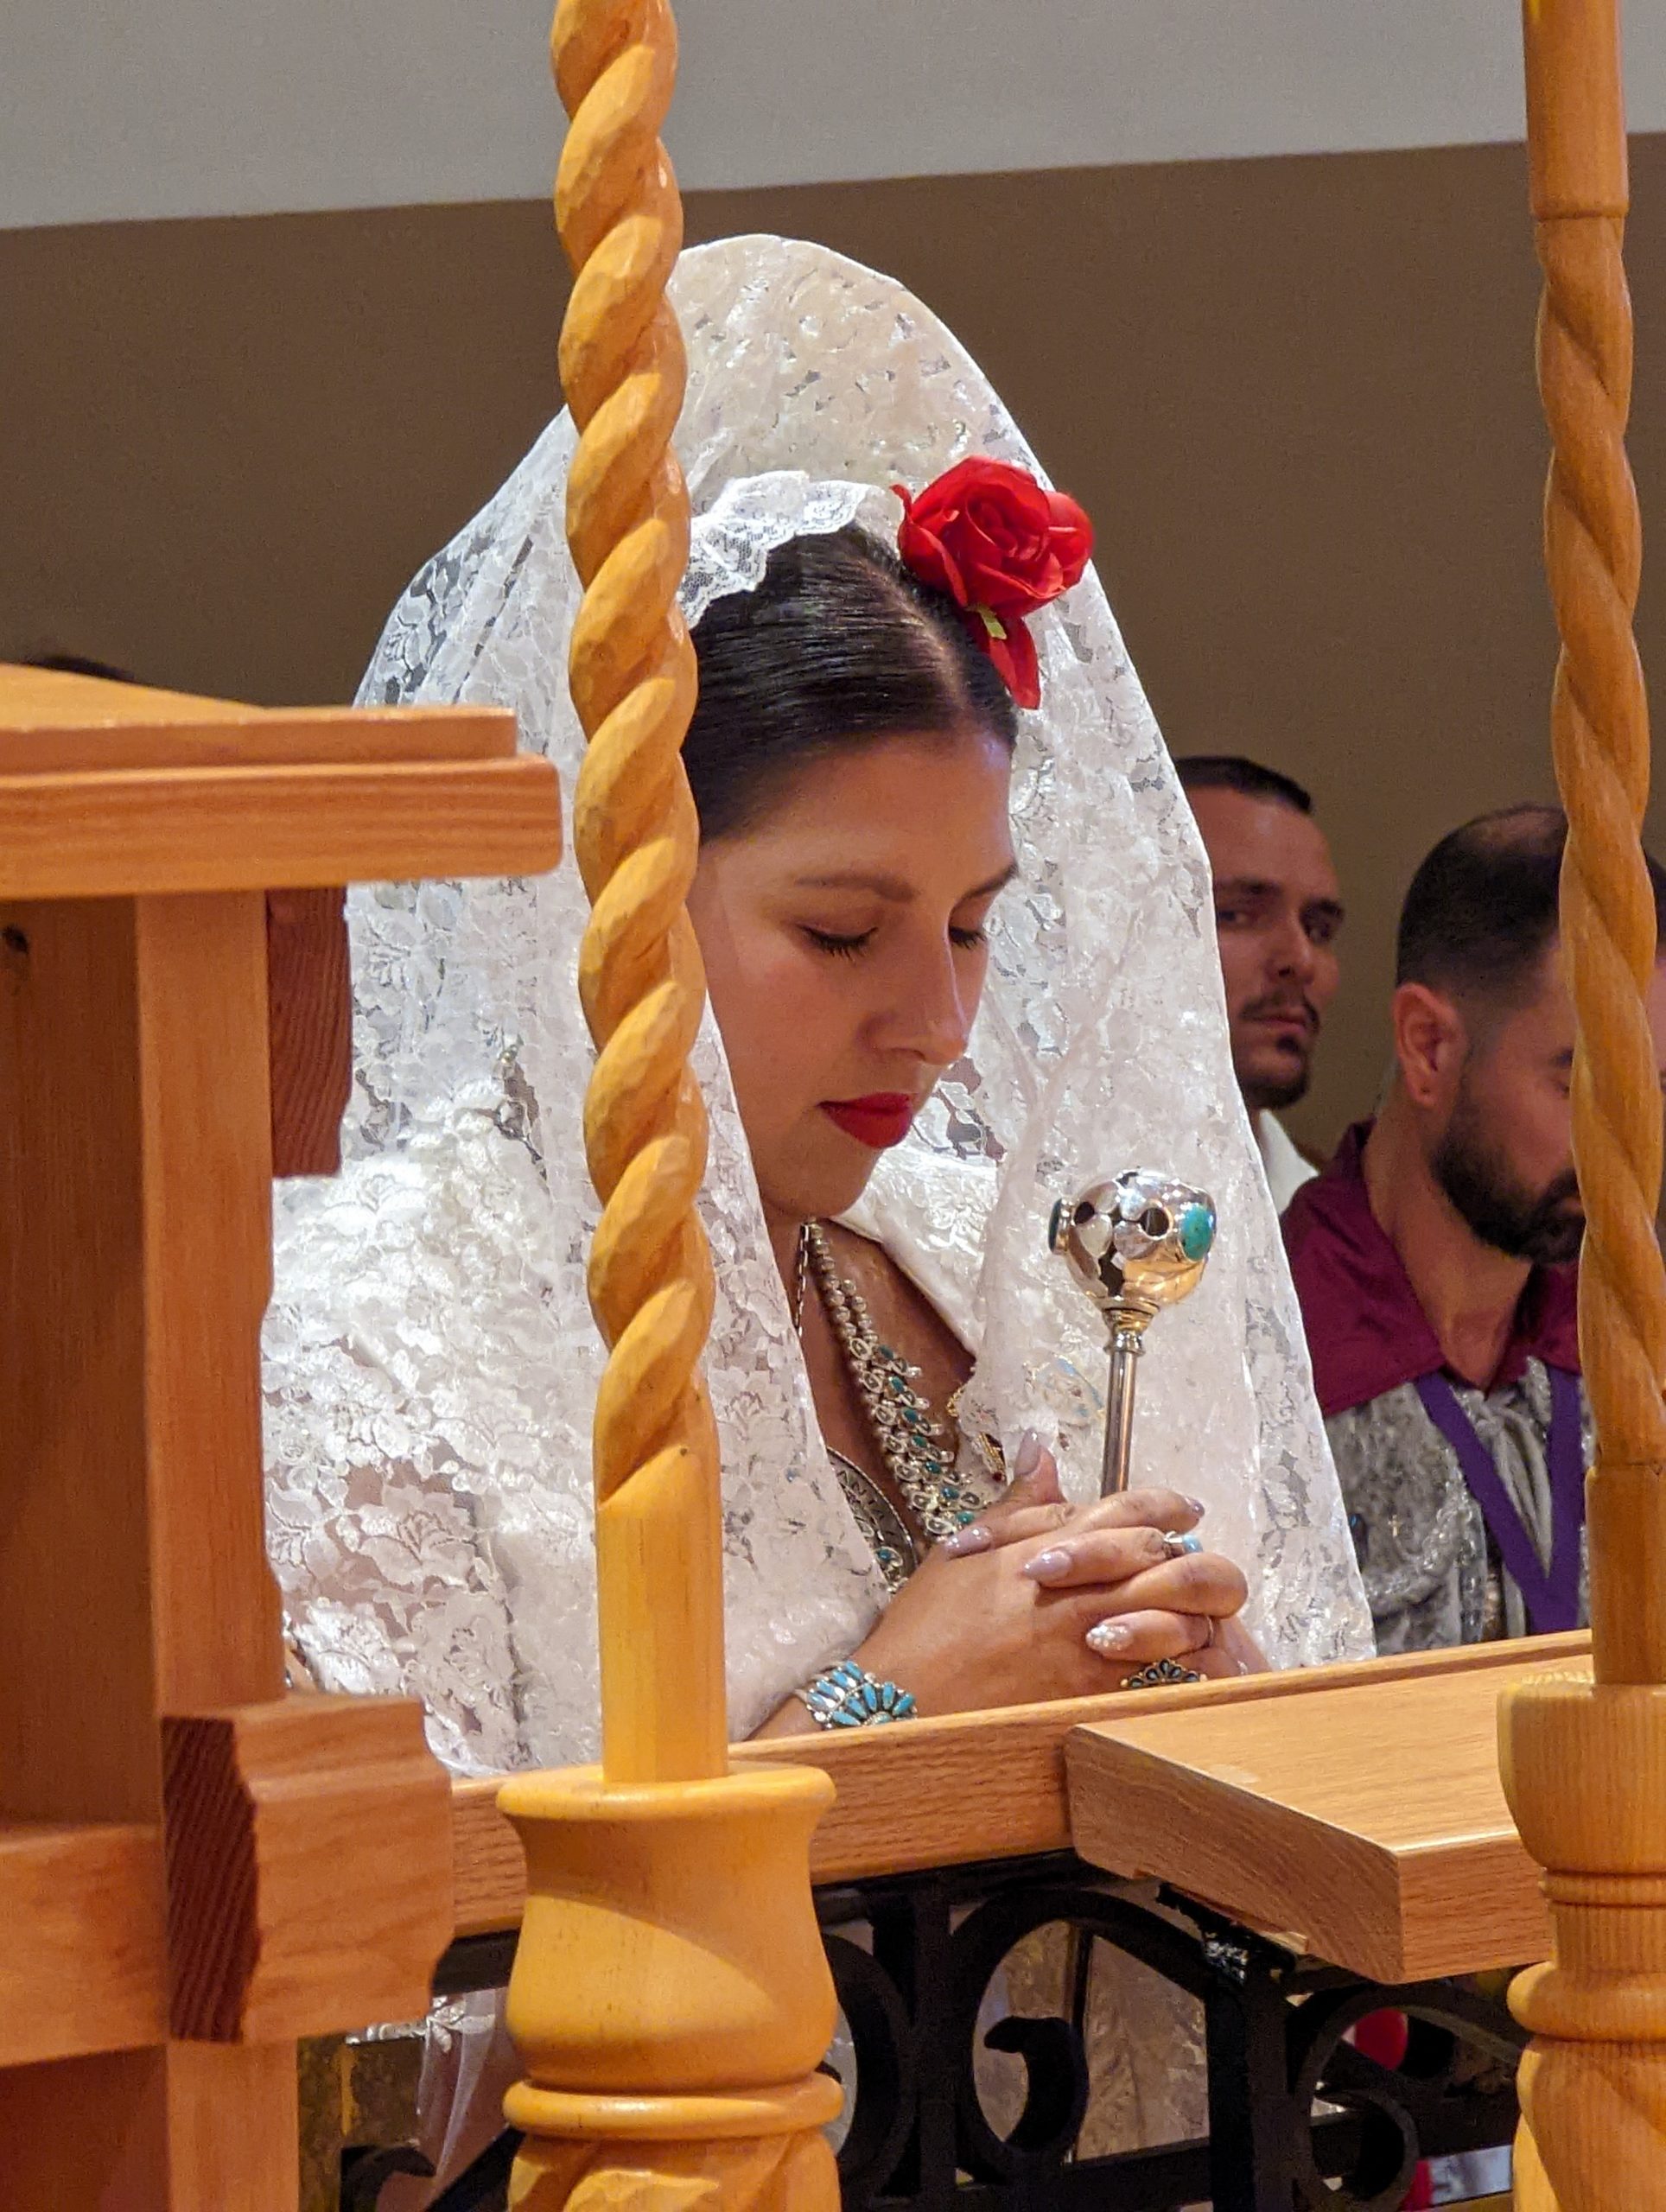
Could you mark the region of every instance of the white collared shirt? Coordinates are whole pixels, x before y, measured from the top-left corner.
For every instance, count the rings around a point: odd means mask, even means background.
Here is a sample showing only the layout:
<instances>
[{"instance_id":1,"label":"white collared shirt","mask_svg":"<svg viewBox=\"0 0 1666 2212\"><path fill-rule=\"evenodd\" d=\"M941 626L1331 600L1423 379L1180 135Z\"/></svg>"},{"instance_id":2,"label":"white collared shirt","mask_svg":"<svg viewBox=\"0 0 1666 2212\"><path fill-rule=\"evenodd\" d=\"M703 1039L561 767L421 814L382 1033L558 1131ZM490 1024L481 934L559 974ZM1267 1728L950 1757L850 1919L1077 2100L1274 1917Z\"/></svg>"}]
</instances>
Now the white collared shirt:
<instances>
[{"instance_id":1,"label":"white collared shirt","mask_svg":"<svg viewBox=\"0 0 1666 2212\"><path fill-rule=\"evenodd\" d=\"M1256 1136L1276 1212L1281 1215L1298 1189L1318 1174L1318 1169L1302 1155L1273 1113L1262 1110L1252 1116Z\"/></svg>"}]
</instances>

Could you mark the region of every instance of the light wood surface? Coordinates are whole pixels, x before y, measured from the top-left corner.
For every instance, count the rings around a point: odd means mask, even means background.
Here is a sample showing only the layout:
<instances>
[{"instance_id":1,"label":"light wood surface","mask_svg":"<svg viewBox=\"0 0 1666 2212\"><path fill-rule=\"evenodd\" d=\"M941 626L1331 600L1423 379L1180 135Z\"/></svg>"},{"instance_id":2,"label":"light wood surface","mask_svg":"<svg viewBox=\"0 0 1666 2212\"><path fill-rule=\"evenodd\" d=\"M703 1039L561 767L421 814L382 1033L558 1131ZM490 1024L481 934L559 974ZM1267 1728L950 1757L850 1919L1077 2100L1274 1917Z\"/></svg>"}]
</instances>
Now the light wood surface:
<instances>
[{"instance_id":1,"label":"light wood surface","mask_svg":"<svg viewBox=\"0 0 1666 2212\"><path fill-rule=\"evenodd\" d=\"M350 950L342 887L270 891L266 893L267 981L273 1176L333 1175L340 1166L340 1125L350 1097L353 1077Z\"/></svg>"},{"instance_id":2,"label":"light wood surface","mask_svg":"<svg viewBox=\"0 0 1666 2212\"><path fill-rule=\"evenodd\" d=\"M560 849L558 792L553 769L541 759L523 756L480 760L165 769L0 776L0 897L24 899L248 890L439 876L491 876L538 873L555 866Z\"/></svg>"},{"instance_id":3,"label":"light wood surface","mask_svg":"<svg viewBox=\"0 0 1666 2212\"><path fill-rule=\"evenodd\" d=\"M293 2212L298 2191L294 2035L419 2010L451 1921L448 1794L411 1705L285 1700L277 1597L265 1556L258 1338L269 1287L272 1143L267 891L433 868L524 871L549 863L558 847L556 778L546 762L506 757L506 718L417 731L406 760L380 736L354 766L355 724L340 722L317 765L301 764L297 734L251 720L218 767L146 765L181 748L144 722L159 707L118 686L89 701L72 678L51 743L36 729L38 767L0 779L0 2207L67 2203L145 2212ZM130 764L111 773L63 770L64 757L118 726ZM340 1039L311 1038L298 1082L321 1093ZM218 732L238 712L209 702L194 729Z\"/></svg>"},{"instance_id":4,"label":"light wood surface","mask_svg":"<svg viewBox=\"0 0 1666 2212\"><path fill-rule=\"evenodd\" d=\"M1551 749L1570 830L1561 880L1561 934L1578 1027L1571 1087L1574 1151L1587 1217L1580 1286L1580 1357L1598 1437L1587 1501L1595 1683L1527 1682L1511 1689L1500 1716L1505 1788L1526 1845L1545 1868L1554 1935L1552 1959L1515 1985L1511 2003L1534 2037L1523 2061L1516 2187L1520 2212L1666 2212L1666 1274L1656 1225L1662 1172L1662 1117L1646 998L1657 953L1654 896L1640 836L1651 772L1647 702L1633 632L1642 554L1640 518L1625 441L1631 392L1632 323L1621 244L1629 198L1618 0L1525 0L1524 18L1530 198L1544 284L1538 327L1538 378L1553 447L1544 505L1545 566L1561 644L1551 697Z\"/></svg>"},{"instance_id":5,"label":"light wood surface","mask_svg":"<svg viewBox=\"0 0 1666 2212\"><path fill-rule=\"evenodd\" d=\"M609 1350L593 1425L602 1756L599 1774L515 1777L502 1798L525 1844L531 1881L507 2015L525 2070L505 2109L525 2133L510 2184L518 2212L732 2207L739 2212L836 2212L837 2170L821 2128L838 2110L837 2086L817 2071L836 2010L806 1878L806 1840L829 1793L823 1777L804 1769L728 1772L718 1442L700 1367L714 1300L710 1253L696 1206L706 1157L707 1117L687 1060L704 1005L704 977L684 903L696 862L698 830L680 752L696 695L694 652L676 599L688 551L689 501L671 439L685 384L682 338L664 290L683 238L681 200L659 136L675 77L676 32L668 0L559 0L551 34L556 84L570 119L555 193L557 226L575 276L559 349L563 390L580 433L567 491L568 538L584 593L568 656L572 698L588 742L575 798L574 844L592 912L580 951L580 995L598 1054L585 1102L585 1153L603 1209L589 1255L589 1301Z\"/></svg>"},{"instance_id":6,"label":"light wood surface","mask_svg":"<svg viewBox=\"0 0 1666 2212\"><path fill-rule=\"evenodd\" d=\"M159 1826L163 1817L158 1716L199 1702L262 1701L283 1694L277 1595L265 1560L259 1483L258 1326L267 1287L270 1159L264 900L256 892L194 899L0 902L0 1809L10 1818ZM245 2174L251 2139L293 2133L293 2073L251 2048L218 2069L172 2045L130 2060L105 2056L0 2073L0 2123L8 2140L3 2187L19 2204L68 2202L183 2212L233 2171L249 2212L293 2212L293 2160L279 2153ZM42 2135L64 2083L84 2096L78 2140L49 2157ZM163 1898L158 1884L127 1940L140 1958L162 1952ZM247 2082L270 2090L234 2130L210 2102ZM28 2194L50 2172L57 2193Z\"/></svg>"},{"instance_id":7,"label":"light wood surface","mask_svg":"<svg viewBox=\"0 0 1666 2212\"><path fill-rule=\"evenodd\" d=\"M160 1822L148 1513L144 1224L137 914L131 904L112 902L57 908L0 907L0 1807L10 1818Z\"/></svg>"},{"instance_id":8,"label":"light wood surface","mask_svg":"<svg viewBox=\"0 0 1666 2212\"><path fill-rule=\"evenodd\" d=\"M162 1847L159 1827L0 1821L0 2069L157 2044L166 2036L166 1969L162 1927Z\"/></svg>"},{"instance_id":9,"label":"light wood surface","mask_svg":"<svg viewBox=\"0 0 1666 2212\"><path fill-rule=\"evenodd\" d=\"M264 900L258 893L134 901L139 1173L124 1195L105 1182L100 1204L137 1206L143 1241L143 1416L156 1697L161 1713L279 1698L283 1689L278 1595L265 1557L264 1495L249 1473L263 1463L258 1344L270 1289L270 1114L264 1001L266 950ZM92 908L79 899L66 907L37 906L29 925L37 943ZM97 1132L101 1102L87 1094L80 1109ZM41 991L41 1009L60 1019L65 999Z\"/></svg>"},{"instance_id":10,"label":"light wood surface","mask_svg":"<svg viewBox=\"0 0 1666 2212\"><path fill-rule=\"evenodd\" d=\"M1621 253L1627 176L1614 0L1543 0L1527 22L1532 200L1545 284L1538 328L1539 384L1554 444L1544 507L1546 572L1562 639L1551 699L1551 744L1569 832L1561 893L1561 939L1579 1029L1573 1077L1574 1148L1587 1219L1580 1272L1581 1356L1599 1444L1588 1496L1593 1631L1599 1681L1666 1681L1666 1268L1655 1225L1662 1175L1662 1128L1655 1050L1644 1000L1656 954L1654 895L1639 836L1650 781L1648 707L1632 628L1641 561L1641 524L1625 442L1632 375L1632 321Z\"/></svg>"},{"instance_id":11,"label":"light wood surface","mask_svg":"<svg viewBox=\"0 0 1666 2212\"><path fill-rule=\"evenodd\" d=\"M1447 1669L1409 1679L1313 1688L1302 1697L1248 1707L1203 1705L1187 1713L1108 1719L1076 1732L1065 1751L1076 1848L1091 1861L1121 1875L1155 1875L1248 1924L1297 1934L1319 1958L1386 1983L1526 1963L1546 1955L1549 1930L1537 1872L1511 1821L1496 1765L1497 1712L1500 1689L1548 1670L1538 1656L1505 1667ZM1588 1661L1562 1663L1589 1676Z\"/></svg>"},{"instance_id":12,"label":"light wood surface","mask_svg":"<svg viewBox=\"0 0 1666 2212\"><path fill-rule=\"evenodd\" d=\"M507 758L516 747L515 718L508 709L474 706L358 709L334 708L272 709L0 663L0 774L65 772L135 767L270 766Z\"/></svg>"},{"instance_id":13,"label":"light wood surface","mask_svg":"<svg viewBox=\"0 0 1666 2212\"><path fill-rule=\"evenodd\" d=\"M1529 1662L1555 1665L1588 1660L1589 1637L1575 1634L1519 1643L1410 1655L1300 1673L1268 1674L1240 1681L1105 1696L919 1721L900 1729L772 1739L732 1746L731 1760L741 1770L761 1764L816 1765L834 1781L836 1796L811 1839L811 1874L819 1884L1070 1848L1073 1837L1065 1751L1074 1731L1098 1721L1158 1720L1165 1729L1199 1709L1265 1710L1322 1689L1421 1682L1459 1670L1485 1677L1494 1699L1499 1677ZM494 1782L457 1781L452 1789L455 1891L458 1935L477 1934L518 1925L525 1900L525 1873L518 1840L496 1806ZM1530 1951L1494 1959L1492 1964L1518 1964Z\"/></svg>"},{"instance_id":14,"label":"light wood surface","mask_svg":"<svg viewBox=\"0 0 1666 2212\"><path fill-rule=\"evenodd\" d=\"M174 2043L161 2047L0 2072L0 2212L295 2212L300 2189L296 2071L293 2046L219 2046Z\"/></svg>"},{"instance_id":15,"label":"light wood surface","mask_svg":"<svg viewBox=\"0 0 1666 2212\"><path fill-rule=\"evenodd\" d=\"M427 1750L420 1707L407 1700L309 1695L163 1722L173 2033L193 2040L269 2043L422 2016L428 2005L432 1963L449 1940L453 1927L448 1781Z\"/></svg>"},{"instance_id":16,"label":"light wood surface","mask_svg":"<svg viewBox=\"0 0 1666 2212\"><path fill-rule=\"evenodd\" d=\"M675 79L676 35L668 0L560 0L551 34L556 84L570 119L555 191L556 224L575 275L561 337L562 389L580 434L567 489L568 540L584 591L568 655L572 697L588 741L574 802L574 849L593 910L580 950L580 996L598 1051L584 1109L587 1162L603 1206L588 1262L591 1305L609 1350L594 1423L602 1764L620 1783L718 1776L726 1764L717 1440L699 1369L713 1305L710 1255L695 1205L707 1155L705 1109L686 1063L704 1004L704 974L684 904L697 859L697 826L680 753L696 691L693 648L675 599L689 545L689 499L671 438L685 385L682 336L664 291L683 238L681 201L658 134Z\"/></svg>"}]
</instances>

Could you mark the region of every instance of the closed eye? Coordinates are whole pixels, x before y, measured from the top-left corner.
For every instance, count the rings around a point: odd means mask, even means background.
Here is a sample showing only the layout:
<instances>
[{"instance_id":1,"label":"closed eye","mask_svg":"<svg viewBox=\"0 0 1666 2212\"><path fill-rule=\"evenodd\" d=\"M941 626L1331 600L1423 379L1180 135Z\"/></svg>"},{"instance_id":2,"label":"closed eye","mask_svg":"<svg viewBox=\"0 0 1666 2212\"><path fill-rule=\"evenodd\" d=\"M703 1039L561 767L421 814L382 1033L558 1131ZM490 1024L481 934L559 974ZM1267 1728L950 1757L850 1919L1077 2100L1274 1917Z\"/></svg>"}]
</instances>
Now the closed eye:
<instances>
[{"instance_id":1,"label":"closed eye","mask_svg":"<svg viewBox=\"0 0 1666 2212\"><path fill-rule=\"evenodd\" d=\"M981 925L976 928L951 927L950 932L951 941L961 949L978 949L987 944L989 938L988 926Z\"/></svg>"},{"instance_id":2,"label":"closed eye","mask_svg":"<svg viewBox=\"0 0 1666 2212\"><path fill-rule=\"evenodd\" d=\"M871 930L848 936L843 936L804 925L804 934L817 949L833 957L852 958L859 955L874 933Z\"/></svg>"}]
</instances>

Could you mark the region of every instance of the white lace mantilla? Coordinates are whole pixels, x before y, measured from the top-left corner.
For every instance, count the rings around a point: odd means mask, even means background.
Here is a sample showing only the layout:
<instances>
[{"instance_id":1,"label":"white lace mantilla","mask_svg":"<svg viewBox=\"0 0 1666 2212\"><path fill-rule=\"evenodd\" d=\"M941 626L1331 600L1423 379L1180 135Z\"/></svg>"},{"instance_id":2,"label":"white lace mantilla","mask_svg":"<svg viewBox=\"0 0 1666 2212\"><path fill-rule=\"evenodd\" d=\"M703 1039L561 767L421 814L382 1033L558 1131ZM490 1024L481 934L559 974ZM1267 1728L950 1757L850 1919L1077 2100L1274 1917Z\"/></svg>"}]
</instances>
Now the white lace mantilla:
<instances>
[{"instance_id":1,"label":"white lace mantilla","mask_svg":"<svg viewBox=\"0 0 1666 2212\"><path fill-rule=\"evenodd\" d=\"M378 887L353 893L356 1078L340 1178L278 1191L277 1288L266 1332L270 1548L302 1650L330 1688L414 1691L428 1703L436 1748L456 1768L486 1770L588 1757L597 1732L589 1432L601 1357L584 1294L583 1261L597 1211L584 1172L580 1110L592 1059L575 985L584 895L571 862L536 881ZM1141 1373L1137 1470L1203 1497L1211 1540L1250 1572L1251 1625L1281 1664L1368 1651L1370 1636L1275 1219L1230 1067L1205 864L1193 824L1099 584L1093 575L1035 622L1045 706L1023 718L1012 808L1021 879L996 909L989 986L971 1047L912 1140L882 1164L862 1216L979 1351L970 1402L1008 1442L1028 1423L1057 1433L1067 1482L1091 1495L1098 1463L1104 1359L1095 1324L1044 1243L1052 1198L1127 1165L1158 1166L1214 1193L1222 1230L1203 1288L1156 1325ZM951 333L894 283L811 245L748 238L685 254L672 288L689 345L690 383L677 439L699 521L684 603L692 620L722 592L754 588L775 543L852 520L894 533L893 481L919 486L970 452L1037 466L996 395ZM745 1733L798 1681L861 1639L885 1592L825 1460L716 1030L708 1018L696 1056L713 1128L703 1208L719 1287L707 1370L722 1441L731 1723ZM556 761L569 805L582 742L563 679L577 588L561 531L573 426L563 414L479 518L422 571L394 611L359 696L365 702L471 700L514 707L524 741Z\"/></svg>"}]
</instances>

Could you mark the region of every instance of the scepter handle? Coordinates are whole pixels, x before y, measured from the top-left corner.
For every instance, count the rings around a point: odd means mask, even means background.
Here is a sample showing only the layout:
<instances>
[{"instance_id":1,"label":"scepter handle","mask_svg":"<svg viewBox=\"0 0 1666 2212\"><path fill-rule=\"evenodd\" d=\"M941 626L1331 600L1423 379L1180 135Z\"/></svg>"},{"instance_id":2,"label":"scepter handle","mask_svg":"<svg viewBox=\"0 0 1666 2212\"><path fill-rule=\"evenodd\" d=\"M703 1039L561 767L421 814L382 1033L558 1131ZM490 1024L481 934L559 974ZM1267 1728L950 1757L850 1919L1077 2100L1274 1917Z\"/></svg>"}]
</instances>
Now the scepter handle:
<instances>
[{"instance_id":1,"label":"scepter handle","mask_svg":"<svg viewBox=\"0 0 1666 2212\"><path fill-rule=\"evenodd\" d=\"M1132 1436L1138 1360L1141 1351L1141 1331L1120 1319L1111 1329L1109 1340L1110 1362L1101 1497L1122 1494L1129 1486Z\"/></svg>"}]
</instances>

